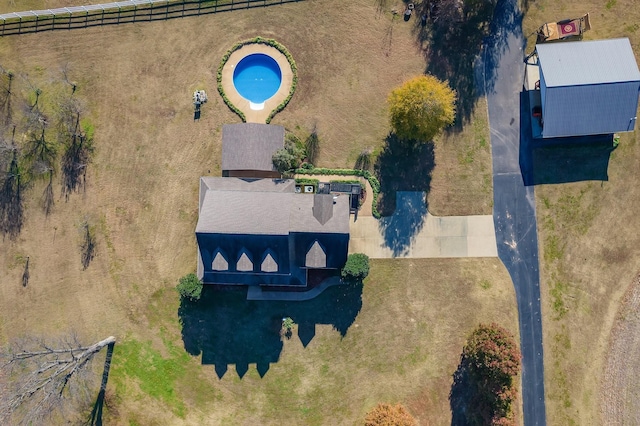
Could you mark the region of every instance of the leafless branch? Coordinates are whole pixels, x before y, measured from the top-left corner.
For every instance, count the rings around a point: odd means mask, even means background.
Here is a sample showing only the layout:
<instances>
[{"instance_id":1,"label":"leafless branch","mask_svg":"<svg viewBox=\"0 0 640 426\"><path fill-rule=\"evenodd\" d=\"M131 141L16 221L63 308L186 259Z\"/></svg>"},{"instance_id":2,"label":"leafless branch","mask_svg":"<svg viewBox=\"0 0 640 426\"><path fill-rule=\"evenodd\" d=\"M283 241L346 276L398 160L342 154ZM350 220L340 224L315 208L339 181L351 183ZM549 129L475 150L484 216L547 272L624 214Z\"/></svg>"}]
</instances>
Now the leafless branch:
<instances>
[{"instance_id":1,"label":"leafless branch","mask_svg":"<svg viewBox=\"0 0 640 426\"><path fill-rule=\"evenodd\" d=\"M1 355L4 360L0 366L0 391L0 424L39 424L62 406L63 400L72 399L72 383L76 382L83 389L81 374L96 354L103 348L115 345L115 338L111 336L90 346L81 346L75 338L66 339L53 346L39 339L30 339L23 343L10 347Z\"/></svg>"}]
</instances>

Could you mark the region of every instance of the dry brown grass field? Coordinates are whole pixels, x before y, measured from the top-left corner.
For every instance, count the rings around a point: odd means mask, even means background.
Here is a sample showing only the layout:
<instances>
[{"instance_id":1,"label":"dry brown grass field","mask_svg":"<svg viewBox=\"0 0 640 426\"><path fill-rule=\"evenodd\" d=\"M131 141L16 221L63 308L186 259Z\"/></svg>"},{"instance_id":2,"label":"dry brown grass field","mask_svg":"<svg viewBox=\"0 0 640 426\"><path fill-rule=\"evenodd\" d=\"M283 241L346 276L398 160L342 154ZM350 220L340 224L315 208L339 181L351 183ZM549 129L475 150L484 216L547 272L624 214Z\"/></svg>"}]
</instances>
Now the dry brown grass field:
<instances>
[{"instance_id":1,"label":"dry brown grass field","mask_svg":"<svg viewBox=\"0 0 640 426\"><path fill-rule=\"evenodd\" d=\"M299 65L299 85L290 105L272 121L302 134L316 127L321 141L320 166L351 167L363 148L380 149L388 132L385 100L390 89L425 69L425 60L415 41L412 25L378 10L374 1L328 1L312 0L261 9L243 10L193 18L7 37L0 40L0 65L17 73L25 97L28 81L43 88L43 100L64 67L79 86L75 95L87 102L87 116L95 127L96 152L88 170L86 189L64 201L56 179L53 213L46 217L39 206L44 183L37 182L27 193L24 228L16 240L0 240L0 343L24 334L55 335L73 330L89 342L114 334L118 339L109 386L112 397L106 413L108 424L355 424L377 401L403 402L425 425L450 422L448 393L465 337L479 322L497 321L517 334L515 298L508 275L498 260L375 261L370 279L365 283L361 309L344 338L329 325L317 325L314 339L305 347L295 338L284 342L279 359L261 379L253 365L241 380L232 368L219 380L213 367L186 353L181 334L178 294L173 290L179 277L194 270L196 253L193 233L197 217L197 184L199 176L220 173L221 125L240 121L224 104L215 90L215 72L223 53L237 41L259 35L276 38L288 48ZM491 175L484 102L480 100L472 119L460 131L445 133L436 149L430 206L436 215L491 213L491 183L476 177L476 170ZM96 227L96 257L85 271L80 262L81 228L85 221ZM18 2L0 0L0 11L48 8L85 3L61 0ZM201 87L210 93L200 120L194 123L191 93ZM30 277L25 288L21 279L28 256ZM251 306L232 297L234 304Z\"/></svg>"},{"instance_id":2,"label":"dry brown grass field","mask_svg":"<svg viewBox=\"0 0 640 426\"><path fill-rule=\"evenodd\" d=\"M545 345L545 375L548 424L635 424L639 412L632 396L638 392L637 378L627 382L628 387L611 388L605 369L610 369L612 376L634 374L624 369L630 364L637 364L637 352L629 351L640 334L637 324L629 328L624 313L628 308L622 306L623 297L634 281L640 260L640 242L637 231L640 227L640 219L636 213L640 207L640 195L638 191L640 148L637 132L622 135L619 147L612 152L608 165L608 180L536 186L536 200L540 238L544 341ZM634 0L564 1L531 0L524 21L525 34L530 34L544 22L578 17L587 12L591 14L592 30L585 34L584 40L623 37L629 37L637 58L640 53L640 5ZM567 161L556 163L561 168L579 171L589 165L593 152L563 151ZM616 328L624 331L629 343L612 345L612 332ZM616 418L609 417L613 405L624 413ZM621 353L609 354L611 346Z\"/></svg>"}]
</instances>

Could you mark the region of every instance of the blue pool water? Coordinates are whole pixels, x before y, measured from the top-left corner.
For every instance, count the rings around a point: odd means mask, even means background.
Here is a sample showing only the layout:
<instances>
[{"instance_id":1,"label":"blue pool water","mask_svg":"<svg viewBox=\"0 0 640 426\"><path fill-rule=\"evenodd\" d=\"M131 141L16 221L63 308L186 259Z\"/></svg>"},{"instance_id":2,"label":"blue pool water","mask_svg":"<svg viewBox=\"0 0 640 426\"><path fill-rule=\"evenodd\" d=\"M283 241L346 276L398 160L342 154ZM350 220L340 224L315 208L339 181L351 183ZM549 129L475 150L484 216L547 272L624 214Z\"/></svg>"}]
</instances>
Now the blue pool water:
<instances>
[{"instance_id":1,"label":"blue pool water","mask_svg":"<svg viewBox=\"0 0 640 426\"><path fill-rule=\"evenodd\" d=\"M234 85L239 94L244 98L256 104L260 104L270 98L277 92L280 87L282 79L282 74L279 66L275 60L268 55L256 53L244 57L237 65L234 71L233 78Z\"/></svg>"}]
</instances>

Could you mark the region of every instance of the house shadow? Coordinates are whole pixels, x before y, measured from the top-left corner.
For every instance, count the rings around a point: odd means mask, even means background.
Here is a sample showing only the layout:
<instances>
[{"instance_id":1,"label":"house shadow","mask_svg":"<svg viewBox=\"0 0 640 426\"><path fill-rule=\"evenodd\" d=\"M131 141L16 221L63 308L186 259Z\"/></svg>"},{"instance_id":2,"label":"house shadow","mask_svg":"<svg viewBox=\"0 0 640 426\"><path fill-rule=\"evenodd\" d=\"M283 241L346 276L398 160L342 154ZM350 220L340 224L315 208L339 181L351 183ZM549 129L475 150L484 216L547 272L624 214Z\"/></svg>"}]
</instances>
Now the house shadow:
<instances>
[{"instance_id":1,"label":"house shadow","mask_svg":"<svg viewBox=\"0 0 640 426\"><path fill-rule=\"evenodd\" d=\"M407 251L413 238L422 228L427 210L427 204L426 197L429 193L433 170L435 166L434 146L432 142L407 141L400 139L394 134L390 134L386 139L386 143L383 150L379 155L374 166L374 171L380 182L380 193L377 207L383 217L379 222L386 246L392 249L394 255L401 255Z\"/></svg>"},{"instance_id":2,"label":"house shadow","mask_svg":"<svg viewBox=\"0 0 640 426\"><path fill-rule=\"evenodd\" d=\"M532 138L532 117L528 92L522 91L520 97L520 121L521 125L520 144L520 165L524 184L528 186L542 184L557 184L590 180L603 181L608 181L608 168L611 152L616 148L612 134L555 138Z\"/></svg>"},{"instance_id":3,"label":"house shadow","mask_svg":"<svg viewBox=\"0 0 640 426\"><path fill-rule=\"evenodd\" d=\"M183 299L178 310L178 314L182 328L182 337L185 349L190 355L202 355L202 364L213 365L220 380L227 372L229 365L234 365L240 379L247 373L250 364L255 364L261 378L269 371L270 364L278 362L283 346L282 319L289 316L297 325L294 330L304 347L312 341L316 332L316 324L329 324L344 337L361 309L362 303L362 284L332 286L313 299L306 301L258 301L246 300L247 288L213 286L205 286L200 301L194 304Z\"/></svg>"},{"instance_id":4,"label":"house shadow","mask_svg":"<svg viewBox=\"0 0 640 426\"><path fill-rule=\"evenodd\" d=\"M414 34L427 62L425 72L447 82L457 92L456 121L452 131L461 130L463 124L467 122L471 116L477 99L484 94L484 87L491 91L495 82L497 65L507 46L509 36L521 31L522 14L517 7L517 2L505 0L476 2L464 2L461 8L457 7L456 2L447 2L432 0L425 0L417 7L419 15L426 17L425 24L420 20L416 20Z\"/></svg>"}]
</instances>

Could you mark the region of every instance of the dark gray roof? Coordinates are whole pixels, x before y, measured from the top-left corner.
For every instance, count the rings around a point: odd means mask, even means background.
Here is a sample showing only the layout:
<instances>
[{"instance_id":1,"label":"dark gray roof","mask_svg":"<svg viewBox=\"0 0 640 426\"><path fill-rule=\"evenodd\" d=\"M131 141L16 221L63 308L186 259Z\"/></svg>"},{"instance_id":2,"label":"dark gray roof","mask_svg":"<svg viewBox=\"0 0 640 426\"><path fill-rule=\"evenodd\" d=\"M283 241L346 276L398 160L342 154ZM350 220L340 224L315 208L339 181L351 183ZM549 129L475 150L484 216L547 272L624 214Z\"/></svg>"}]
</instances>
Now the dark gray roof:
<instances>
[{"instance_id":1,"label":"dark gray roof","mask_svg":"<svg viewBox=\"0 0 640 426\"><path fill-rule=\"evenodd\" d=\"M248 170L271 171L275 170L272 163L272 156L279 149L284 148L284 126L253 123L240 123L238 124L224 124L222 130L222 170Z\"/></svg>"},{"instance_id":2,"label":"dark gray roof","mask_svg":"<svg viewBox=\"0 0 640 426\"><path fill-rule=\"evenodd\" d=\"M287 235L289 231L289 213L292 195L297 195L292 193L210 190L205 194L196 229L197 233L251 234L274 235Z\"/></svg>"},{"instance_id":3,"label":"dark gray roof","mask_svg":"<svg viewBox=\"0 0 640 426\"><path fill-rule=\"evenodd\" d=\"M619 38L619 39L541 44L536 46L539 62L547 87L571 86L636 81L640 81L640 73L628 38Z\"/></svg>"},{"instance_id":4,"label":"dark gray roof","mask_svg":"<svg viewBox=\"0 0 640 426\"><path fill-rule=\"evenodd\" d=\"M324 204L320 217L324 220L324 224L314 216L314 199L317 195L301 194L292 194L290 207L289 228L291 232L328 233L338 233L349 234L349 195L336 196L334 200L332 195L320 195L323 197L332 197L332 204ZM328 214L325 209L332 206L332 215Z\"/></svg>"},{"instance_id":5,"label":"dark gray roof","mask_svg":"<svg viewBox=\"0 0 640 426\"><path fill-rule=\"evenodd\" d=\"M197 233L249 234L264 235L285 235L292 232L333 233L349 234L349 198L346 194L341 196L298 194L294 193L295 185L294 180L282 180L264 179L251 181L235 178L210 178L202 177L201 182L199 217L196 229ZM314 211L314 201L318 199L318 205Z\"/></svg>"},{"instance_id":6,"label":"dark gray roof","mask_svg":"<svg viewBox=\"0 0 640 426\"><path fill-rule=\"evenodd\" d=\"M196 237L198 244L198 276L206 283L251 285L272 285L303 286L307 284L307 271L306 266L340 269L346 261L349 237L349 196L345 194L339 196L300 194L295 193L295 180L220 178L202 177L200 185L200 199L199 218L196 227ZM219 252L224 259L215 259Z\"/></svg>"},{"instance_id":7,"label":"dark gray roof","mask_svg":"<svg viewBox=\"0 0 640 426\"><path fill-rule=\"evenodd\" d=\"M256 179L228 177L201 177L200 186L199 209L201 208L206 194L208 190L242 191L265 192L295 192L295 181L292 179Z\"/></svg>"}]
</instances>

